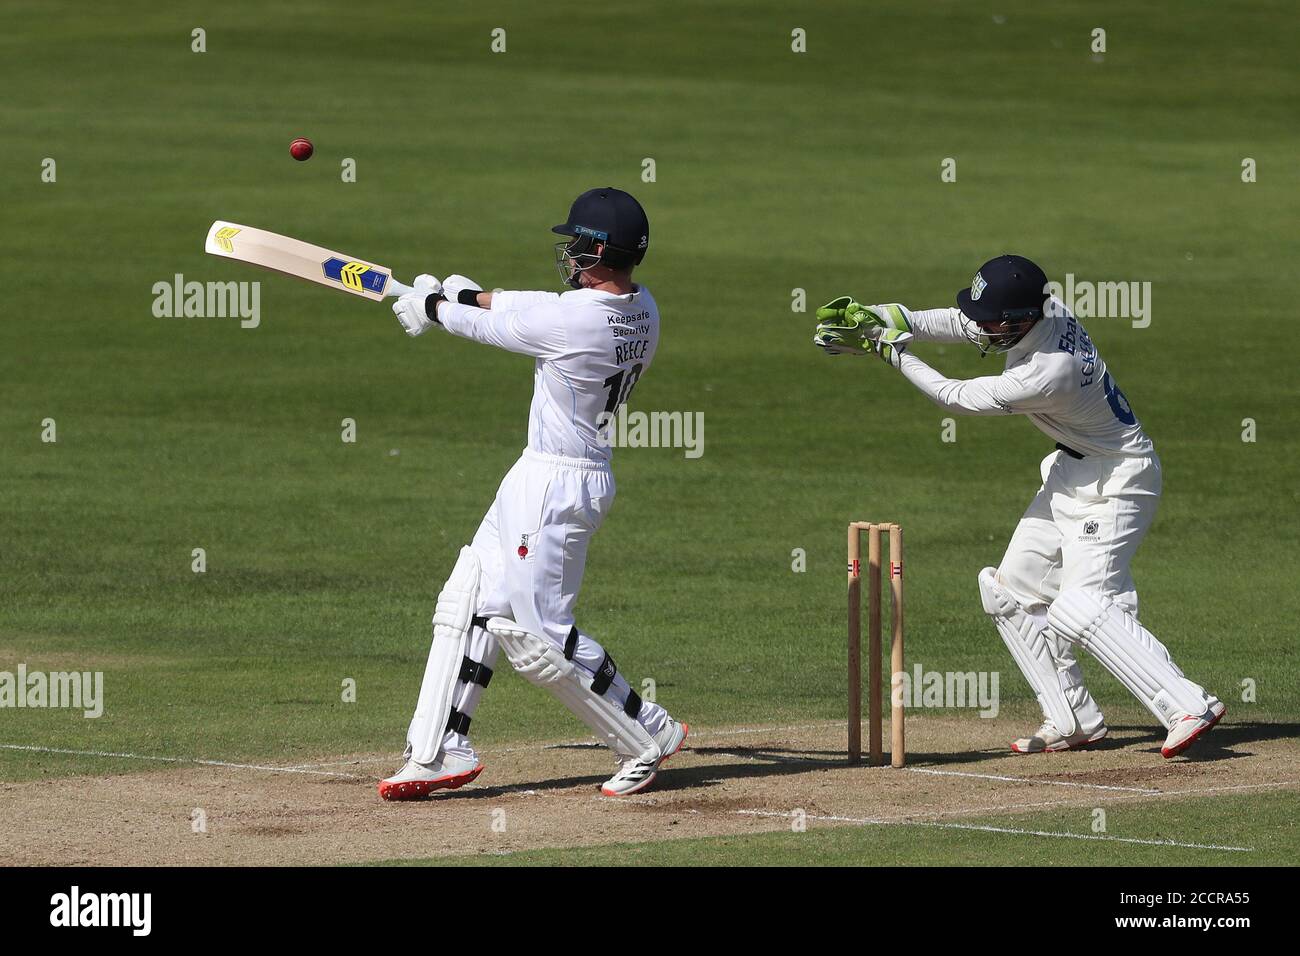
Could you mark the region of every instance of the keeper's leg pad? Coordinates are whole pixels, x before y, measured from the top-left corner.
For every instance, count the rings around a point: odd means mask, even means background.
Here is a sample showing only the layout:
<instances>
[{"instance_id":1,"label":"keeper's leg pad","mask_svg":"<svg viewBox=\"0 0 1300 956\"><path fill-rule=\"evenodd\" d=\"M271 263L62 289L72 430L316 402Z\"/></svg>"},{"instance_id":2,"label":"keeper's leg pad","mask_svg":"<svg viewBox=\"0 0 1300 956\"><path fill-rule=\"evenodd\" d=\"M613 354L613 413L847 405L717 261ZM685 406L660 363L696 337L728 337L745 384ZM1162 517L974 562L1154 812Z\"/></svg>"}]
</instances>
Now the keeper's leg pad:
<instances>
[{"instance_id":1,"label":"keeper's leg pad","mask_svg":"<svg viewBox=\"0 0 1300 956\"><path fill-rule=\"evenodd\" d=\"M1187 679L1172 660L1167 649L1128 612L1101 593L1081 588L1071 588L1063 592L1052 604L1048 613L1049 624L1061 636L1085 648L1168 728L1183 714L1199 715L1206 709L1208 698L1203 689Z\"/></svg>"},{"instance_id":2,"label":"keeper's leg pad","mask_svg":"<svg viewBox=\"0 0 1300 956\"><path fill-rule=\"evenodd\" d=\"M997 581L995 568L984 568L977 576L983 607L1036 695L1044 714L1066 738L1078 732L1076 717L1063 689L1045 627L1022 607L1011 593Z\"/></svg>"},{"instance_id":3,"label":"keeper's leg pad","mask_svg":"<svg viewBox=\"0 0 1300 956\"><path fill-rule=\"evenodd\" d=\"M633 694L622 708L606 696L617 669L609 656L595 675L589 677L586 670L565 657L564 652L548 640L505 618L496 617L488 621L487 628L497 639L514 669L527 680L550 691L602 741L622 757L658 759L659 748L655 740L635 718L641 700Z\"/></svg>"},{"instance_id":4,"label":"keeper's leg pad","mask_svg":"<svg viewBox=\"0 0 1300 956\"><path fill-rule=\"evenodd\" d=\"M437 760L446 731L450 729L463 733L468 727L468 720L453 711L453 695L466 661L467 638L477 606L480 576L480 563L472 548L463 547L453 570L438 597L432 621L433 639L415 713L408 729L407 740L411 758L428 765Z\"/></svg>"}]
</instances>

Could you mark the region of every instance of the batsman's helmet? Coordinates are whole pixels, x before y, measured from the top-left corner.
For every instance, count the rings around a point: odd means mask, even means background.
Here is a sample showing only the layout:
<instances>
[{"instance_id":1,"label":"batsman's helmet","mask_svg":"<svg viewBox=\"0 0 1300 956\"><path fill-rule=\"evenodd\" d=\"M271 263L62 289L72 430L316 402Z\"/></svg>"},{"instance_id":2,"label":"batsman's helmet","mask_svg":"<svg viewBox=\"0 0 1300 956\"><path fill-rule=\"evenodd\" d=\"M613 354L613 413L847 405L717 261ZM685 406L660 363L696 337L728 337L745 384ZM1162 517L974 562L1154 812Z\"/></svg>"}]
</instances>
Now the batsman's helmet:
<instances>
[{"instance_id":1,"label":"batsman's helmet","mask_svg":"<svg viewBox=\"0 0 1300 956\"><path fill-rule=\"evenodd\" d=\"M578 274L599 264L615 269L629 269L641 262L648 247L649 235L648 218L638 201L628 193L613 187L604 187L586 191L573 202L566 222L555 226L551 231L569 238L556 244L556 259L559 270L566 283L575 288L579 288ZM603 245L599 253L594 251L597 244Z\"/></svg>"}]
</instances>

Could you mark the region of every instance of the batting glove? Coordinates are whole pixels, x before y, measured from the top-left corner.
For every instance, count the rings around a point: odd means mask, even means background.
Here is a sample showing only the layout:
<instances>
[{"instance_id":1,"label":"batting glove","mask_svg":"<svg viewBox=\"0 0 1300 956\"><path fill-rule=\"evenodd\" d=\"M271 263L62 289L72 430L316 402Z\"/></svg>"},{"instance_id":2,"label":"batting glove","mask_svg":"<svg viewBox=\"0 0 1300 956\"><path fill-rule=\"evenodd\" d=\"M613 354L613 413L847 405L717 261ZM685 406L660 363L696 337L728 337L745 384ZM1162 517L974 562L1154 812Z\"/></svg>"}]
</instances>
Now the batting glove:
<instances>
[{"instance_id":1,"label":"batting glove","mask_svg":"<svg viewBox=\"0 0 1300 956\"><path fill-rule=\"evenodd\" d=\"M427 313L426 305L430 295L441 295L443 290L441 282L434 276L427 274L420 274L413 282L414 291L402 295L394 302L392 309L406 333L410 336L418 336L435 324Z\"/></svg>"}]
</instances>

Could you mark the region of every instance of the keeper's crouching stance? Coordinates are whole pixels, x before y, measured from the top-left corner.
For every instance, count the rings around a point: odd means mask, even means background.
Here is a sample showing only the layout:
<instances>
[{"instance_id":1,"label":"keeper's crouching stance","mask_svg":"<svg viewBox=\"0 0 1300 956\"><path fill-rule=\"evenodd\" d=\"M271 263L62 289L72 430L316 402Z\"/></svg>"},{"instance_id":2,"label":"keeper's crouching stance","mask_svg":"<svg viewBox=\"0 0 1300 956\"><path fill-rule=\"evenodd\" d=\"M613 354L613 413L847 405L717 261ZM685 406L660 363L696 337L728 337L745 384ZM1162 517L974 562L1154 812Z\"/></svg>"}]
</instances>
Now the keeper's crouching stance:
<instances>
[{"instance_id":1,"label":"keeper's crouching stance","mask_svg":"<svg viewBox=\"0 0 1300 956\"><path fill-rule=\"evenodd\" d=\"M528 447L505 477L470 546L464 548L437 601L433 622L433 641L414 716L408 730L404 767L378 785L380 796L390 800L415 799L473 781L483 769L467 735L480 698L492 678L500 649L520 675L552 692L613 751L621 768L601 789L608 796L636 793L652 782L660 765L680 748L689 730L661 707L638 696L599 643L575 625L574 612L590 539L611 507L615 493L608 443L600 437L603 416L617 409L653 359L659 335L659 316L652 295L630 279L648 244L648 221L633 196L610 188L588 191L574 203L568 222L554 229L568 238L557 246L557 260L571 292L485 292L465 277L453 276L441 283L427 275L415 280L418 291L398 299L393 311L412 336L437 325L452 333L536 358Z\"/></svg>"},{"instance_id":2,"label":"keeper's crouching stance","mask_svg":"<svg viewBox=\"0 0 1300 956\"><path fill-rule=\"evenodd\" d=\"M1065 750L1096 742L1107 734L1102 712L1084 684L1074 647L1084 647L1147 707L1168 731L1161 753L1168 758L1180 753L1224 715L1224 704L1184 676L1160 641L1139 623L1137 597L1129 563L1153 519L1161 491L1160 462L1151 443L1082 326L1048 290L1046 278L1036 264L1017 256L1002 256L985 264L957 298L958 307L912 312L897 304L862 306L843 296L819 310L815 343L833 354L876 352L939 406L954 413L985 415L1025 414L1058 448L1041 462L1042 485L1015 530L999 568L985 568L977 576L983 607L1037 696L1045 718L1036 733L1011 743L1012 751L1026 753ZM973 341L983 352L1006 352L1004 373L963 381L945 378L907 350L912 341Z\"/></svg>"}]
</instances>

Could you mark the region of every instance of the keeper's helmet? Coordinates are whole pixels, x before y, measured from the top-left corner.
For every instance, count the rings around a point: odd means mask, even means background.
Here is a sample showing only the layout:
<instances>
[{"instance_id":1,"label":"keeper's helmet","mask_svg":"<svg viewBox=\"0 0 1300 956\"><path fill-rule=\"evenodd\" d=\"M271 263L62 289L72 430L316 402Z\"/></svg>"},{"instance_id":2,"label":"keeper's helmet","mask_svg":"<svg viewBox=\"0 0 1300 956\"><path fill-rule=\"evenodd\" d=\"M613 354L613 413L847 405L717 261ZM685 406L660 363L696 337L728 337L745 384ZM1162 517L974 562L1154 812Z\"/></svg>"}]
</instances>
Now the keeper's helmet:
<instances>
[{"instance_id":1,"label":"keeper's helmet","mask_svg":"<svg viewBox=\"0 0 1300 956\"><path fill-rule=\"evenodd\" d=\"M604 187L586 191L573 202L566 222L553 227L552 231L568 238L555 244L557 267L566 284L574 288L581 288L579 275L597 265L619 270L630 269L641 262L648 247L649 235L648 218L638 201L630 194L612 187ZM594 250L599 243L602 247L598 253Z\"/></svg>"},{"instance_id":2,"label":"keeper's helmet","mask_svg":"<svg viewBox=\"0 0 1300 956\"><path fill-rule=\"evenodd\" d=\"M965 325L966 338L980 348L981 355L991 352L1006 352L1019 342L1043 316L1044 305L1048 298L1047 281L1043 270L1033 262L1021 256L1006 254L984 263L973 278L970 287L959 291L956 298L957 305L968 321Z\"/></svg>"}]
</instances>

